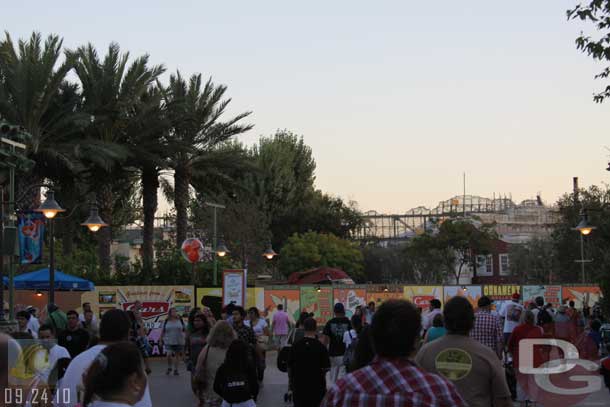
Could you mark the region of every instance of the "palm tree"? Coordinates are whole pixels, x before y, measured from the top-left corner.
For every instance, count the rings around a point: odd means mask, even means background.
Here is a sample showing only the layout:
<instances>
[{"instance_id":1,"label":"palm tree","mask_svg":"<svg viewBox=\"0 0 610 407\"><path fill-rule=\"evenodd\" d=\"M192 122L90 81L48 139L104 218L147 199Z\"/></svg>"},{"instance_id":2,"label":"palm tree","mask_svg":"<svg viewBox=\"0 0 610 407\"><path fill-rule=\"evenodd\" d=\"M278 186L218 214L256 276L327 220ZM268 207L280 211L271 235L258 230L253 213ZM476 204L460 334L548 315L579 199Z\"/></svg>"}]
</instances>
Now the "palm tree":
<instances>
[{"instance_id":1,"label":"palm tree","mask_svg":"<svg viewBox=\"0 0 610 407\"><path fill-rule=\"evenodd\" d=\"M65 81L66 75L74 67L76 59L73 53L65 52L65 60L60 63L62 52L62 39L55 35L48 36L43 45L41 34L34 32L27 41L19 40L17 49L8 33L3 41L0 41L0 118L21 126L32 135L27 147L27 156L35 162L33 169L27 174L17 174L17 197L30 186L41 183L45 178L49 178L53 170L68 171L73 169L74 163L72 137L77 129L76 122L80 117L75 105L74 88ZM28 207L39 206L39 188L32 188L23 203Z\"/></svg>"},{"instance_id":2,"label":"palm tree","mask_svg":"<svg viewBox=\"0 0 610 407\"><path fill-rule=\"evenodd\" d=\"M162 103L161 89L157 86L151 86L141 99L137 108L138 112L137 119L129 121L128 139L130 154L130 162L139 169L142 200L143 228L143 242L142 251L143 271L145 276L151 276L153 271L154 245L154 222L158 204L157 194L160 184L159 178L161 171L167 168L167 161L169 145L167 137L169 126Z\"/></svg>"},{"instance_id":3,"label":"palm tree","mask_svg":"<svg viewBox=\"0 0 610 407\"><path fill-rule=\"evenodd\" d=\"M113 159L106 156L89 156L87 162L91 184L96 188L101 217L112 227L104 228L98 232L99 242L98 252L102 273L109 273L112 264L110 254L115 197L113 186L118 185L125 191L135 169L127 167L126 161L129 156L128 127L131 120L139 120L142 110L138 108L145 94L165 69L161 66L148 67L148 55L140 56L128 65L129 53L121 54L119 44L111 43L103 60L100 59L92 44L78 48L77 54L79 58L76 67L76 72L81 83L84 101L82 109L95 119L84 133L87 139L94 140L99 149L114 153Z\"/></svg>"},{"instance_id":4,"label":"palm tree","mask_svg":"<svg viewBox=\"0 0 610 407\"><path fill-rule=\"evenodd\" d=\"M190 186L194 177L204 176L205 172L198 170L199 163L205 166L213 152L234 136L250 130L253 126L249 124L238 124L252 112L245 112L225 121L220 120L231 99L222 99L227 89L226 85L216 85L209 79L204 85L201 74L193 74L188 82L184 79L178 71L175 75L171 75L169 85L165 90L165 100L171 125L170 142L176 147L171 149L172 155L169 161L170 166L174 171L174 204L176 212L176 243L178 248L186 238L188 223L188 206L190 198Z\"/></svg>"}]
</instances>

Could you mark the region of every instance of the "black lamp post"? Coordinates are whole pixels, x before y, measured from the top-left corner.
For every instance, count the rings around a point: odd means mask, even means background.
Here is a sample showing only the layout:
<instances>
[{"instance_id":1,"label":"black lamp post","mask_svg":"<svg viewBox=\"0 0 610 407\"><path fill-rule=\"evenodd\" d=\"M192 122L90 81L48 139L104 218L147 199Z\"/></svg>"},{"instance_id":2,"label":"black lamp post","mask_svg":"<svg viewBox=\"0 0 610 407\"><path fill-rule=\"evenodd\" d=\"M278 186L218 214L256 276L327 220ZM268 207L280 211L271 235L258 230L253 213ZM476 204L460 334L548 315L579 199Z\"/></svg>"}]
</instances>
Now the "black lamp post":
<instances>
[{"instance_id":1,"label":"black lamp post","mask_svg":"<svg viewBox=\"0 0 610 407\"><path fill-rule=\"evenodd\" d=\"M53 220L58 213L66 211L56 202L54 195L54 191L50 190L47 192L45 201L42 203L40 207L35 210L37 212L42 212L44 216L48 219L49 229L49 239L50 237L49 248L50 252L49 257L49 296L48 298L49 304L54 304L54 299L55 283L54 279L55 275L55 264L54 241L54 224Z\"/></svg>"},{"instance_id":2,"label":"black lamp post","mask_svg":"<svg viewBox=\"0 0 610 407\"><path fill-rule=\"evenodd\" d=\"M46 194L46 198L39 208L35 209L36 212L41 212L48 219L49 229L49 236L50 240L49 247L49 289L48 304L54 304L55 285L55 263L54 240L54 219L57 214L66 211L58 203L55 199L54 192L53 190L48 190ZM100 218L97 207L93 202L90 208L90 212L87 220L80 225L87 227L91 232L96 232L103 227L108 225ZM65 218L70 218L78 206L73 209L71 214Z\"/></svg>"},{"instance_id":3,"label":"black lamp post","mask_svg":"<svg viewBox=\"0 0 610 407\"><path fill-rule=\"evenodd\" d=\"M580 238L580 243L581 259L575 261L581 264L581 283L584 284L585 282L585 263L591 262L593 260L584 260L584 237L589 235L596 227L591 225L588 220L588 215L585 209L582 209L580 214L581 218L579 224L572 229L579 232Z\"/></svg>"}]
</instances>

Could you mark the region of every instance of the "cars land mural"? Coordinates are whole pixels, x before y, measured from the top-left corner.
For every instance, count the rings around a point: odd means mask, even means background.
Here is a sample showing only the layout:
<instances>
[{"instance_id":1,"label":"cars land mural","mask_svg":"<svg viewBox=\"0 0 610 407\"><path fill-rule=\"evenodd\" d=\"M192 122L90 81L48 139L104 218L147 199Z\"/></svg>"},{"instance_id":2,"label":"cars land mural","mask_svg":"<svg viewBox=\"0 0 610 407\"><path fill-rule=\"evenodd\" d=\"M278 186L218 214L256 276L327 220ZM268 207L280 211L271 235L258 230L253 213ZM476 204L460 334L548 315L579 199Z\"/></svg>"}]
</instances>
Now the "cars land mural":
<instances>
[{"instance_id":1,"label":"cars land mural","mask_svg":"<svg viewBox=\"0 0 610 407\"><path fill-rule=\"evenodd\" d=\"M357 306L366 307L366 289L362 288L357 288L351 289L334 289L333 291L334 303L341 303L345 305L346 315L348 318L354 315Z\"/></svg>"},{"instance_id":2,"label":"cars land mural","mask_svg":"<svg viewBox=\"0 0 610 407\"><path fill-rule=\"evenodd\" d=\"M302 312L306 312L313 313L316 320L319 325L323 325L324 324L333 317L332 301L333 290L330 288L304 287L300 286L300 306Z\"/></svg>"},{"instance_id":3,"label":"cars land mural","mask_svg":"<svg viewBox=\"0 0 610 407\"><path fill-rule=\"evenodd\" d=\"M443 300L443 291L442 286L403 286L403 294L404 298L410 301L415 305L422 310L422 317L425 317L430 311L429 304L430 300L435 299Z\"/></svg>"},{"instance_id":4,"label":"cars land mural","mask_svg":"<svg viewBox=\"0 0 610 407\"><path fill-rule=\"evenodd\" d=\"M163 349L158 345L162 328L170 308L175 307L180 315L188 314L194 305L194 295L192 286L98 286L94 291L83 293L82 302L90 302L94 312L101 316L105 311L118 308L127 311L132 310L136 301L140 301L142 305L141 312L145 327L148 333L148 339L152 349L152 355L163 355Z\"/></svg>"},{"instance_id":5,"label":"cars land mural","mask_svg":"<svg viewBox=\"0 0 610 407\"><path fill-rule=\"evenodd\" d=\"M466 298L471 304L475 308L477 307L478 301L482 295L482 291L481 286L475 286L472 285L468 286L443 286L444 298L443 305L450 299L455 296L462 296Z\"/></svg>"},{"instance_id":6,"label":"cars land mural","mask_svg":"<svg viewBox=\"0 0 610 407\"><path fill-rule=\"evenodd\" d=\"M579 309L585 305L592 307L600 302L602 295L601 288L597 286L562 286L562 299L569 301L575 301L575 307Z\"/></svg>"},{"instance_id":7,"label":"cars land mural","mask_svg":"<svg viewBox=\"0 0 610 407\"><path fill-rule=\"evenodd\" d=\"M529 305L529 303L534 301L536 297L541 296L544 298L544 303L551 303L555 309L561 304L562 300L562 290L561 286L557 285L527 285L522 287L522 299L525 306Z\"/></svg>"}]
</instances>

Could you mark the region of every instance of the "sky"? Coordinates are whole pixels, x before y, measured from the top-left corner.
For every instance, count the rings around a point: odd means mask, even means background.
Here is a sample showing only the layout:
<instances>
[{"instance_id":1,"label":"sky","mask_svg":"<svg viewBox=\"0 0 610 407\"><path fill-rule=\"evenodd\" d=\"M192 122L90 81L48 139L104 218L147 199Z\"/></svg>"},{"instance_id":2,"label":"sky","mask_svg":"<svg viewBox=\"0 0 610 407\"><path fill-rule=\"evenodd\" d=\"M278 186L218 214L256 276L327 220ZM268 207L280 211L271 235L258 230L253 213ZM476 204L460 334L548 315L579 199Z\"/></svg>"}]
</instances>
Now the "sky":
<instances>
[{"instance_id":1,"label":"sky","mask_svg":"<svg viewBox=\"0 0 610 407\"><path fill-rule=\"evenodd\" d=\"M232 99L229 114L252 110L249 120L256 127L240 139L249 145L283 128L303 136L317 161L316 184L324 192L357 202L360 209L399 213L420 205L434 207L438 202L462 193L462 175L465 171L467 194L486 196L502 193L518 201L540 195L549 204L571 189L572 177L579 177L582 186L605 183L610 177L605 169L610 158L606 122L610 105L593 103L592 95L607 84L593 77L603 66L576 50L574 40L583 28L594 33L588 26L566 20L565 11L577 2L568 0L461 1L375 1L347 0L290 2L277 0L239 1L122 1L86 2L38 0L25 2L3 1L0 7L4 29L14 38L28 37L32 31L60 34L69 49L91 41L102 52L113 40L133 56L150 53L151 62L188 75L198 72L228 86L228 94Z\"/></svg>"}]
</instances>

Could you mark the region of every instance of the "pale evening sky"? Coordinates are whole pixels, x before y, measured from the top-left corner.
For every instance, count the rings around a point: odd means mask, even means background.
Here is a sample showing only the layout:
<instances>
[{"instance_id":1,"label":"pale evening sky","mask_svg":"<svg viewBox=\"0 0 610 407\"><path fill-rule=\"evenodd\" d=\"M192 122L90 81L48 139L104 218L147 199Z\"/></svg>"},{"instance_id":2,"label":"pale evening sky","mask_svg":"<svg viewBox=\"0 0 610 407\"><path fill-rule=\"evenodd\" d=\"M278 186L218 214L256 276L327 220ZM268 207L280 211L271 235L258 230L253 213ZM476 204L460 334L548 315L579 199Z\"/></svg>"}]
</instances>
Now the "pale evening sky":
<instances>
[{"instance_id":1,"label":"pale evening sky","mask_svg":"<svg viewBox=\"0 0 610 407\"><path fill-rule=\"evenodd\" d=\"M571 188L571 178L579 175L582 185L599 184L610 179L605 170L610 143L605 125L610 106L594 104L591 94L606 85L592 78L602 67L575 49L574 40L583 26L566 20L565 10L576 3L570 0L454 1L268 1L127 1L82 2L58 1L1 2L0 9L4 29L14 38L28 37L33 30L61 35L69 49L90 41L102 52L112 40L135 56L148 52L153 63L166 65L169 73L179 68L185 74L200 72L227 86L233 100L231 112L251 110L255 129L241 138L248 144L283 127L302 135L313 149L317 165L317 186L326 192L359 202L360 209L401 212L420 205L432 207L439 201L462 192L462 172L467 172L467 193L491 197L494 192L511 193L515 200L530 198L540 191L544 200L551 203Z\"/></svg>"}]
</instances>

